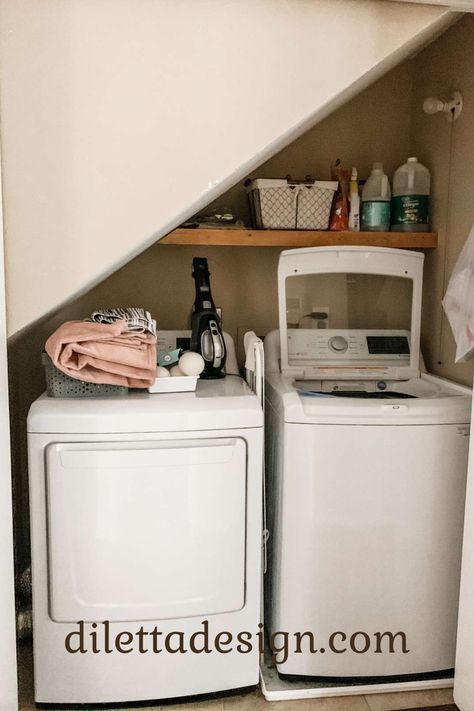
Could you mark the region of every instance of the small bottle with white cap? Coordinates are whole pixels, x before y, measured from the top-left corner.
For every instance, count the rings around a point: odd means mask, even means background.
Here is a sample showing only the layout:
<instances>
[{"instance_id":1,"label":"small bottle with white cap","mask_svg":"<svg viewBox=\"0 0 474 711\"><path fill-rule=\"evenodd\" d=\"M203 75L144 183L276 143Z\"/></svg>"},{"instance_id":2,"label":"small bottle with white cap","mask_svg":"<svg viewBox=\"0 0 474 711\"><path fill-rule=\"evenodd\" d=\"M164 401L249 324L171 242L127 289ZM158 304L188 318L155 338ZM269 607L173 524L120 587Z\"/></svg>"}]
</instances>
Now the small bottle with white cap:
<instances>
[{"instance_id":1,"label":"small bottle with white cap","mask_svg":"<svg viewBox=\"0 0 474 711\"><path fill-rule=\"evenodd\" d=\"M350 203L349 226L350 231L360 231L360 201L357 169L353 166L350 181Z\"/></svg>"}]
</instances>

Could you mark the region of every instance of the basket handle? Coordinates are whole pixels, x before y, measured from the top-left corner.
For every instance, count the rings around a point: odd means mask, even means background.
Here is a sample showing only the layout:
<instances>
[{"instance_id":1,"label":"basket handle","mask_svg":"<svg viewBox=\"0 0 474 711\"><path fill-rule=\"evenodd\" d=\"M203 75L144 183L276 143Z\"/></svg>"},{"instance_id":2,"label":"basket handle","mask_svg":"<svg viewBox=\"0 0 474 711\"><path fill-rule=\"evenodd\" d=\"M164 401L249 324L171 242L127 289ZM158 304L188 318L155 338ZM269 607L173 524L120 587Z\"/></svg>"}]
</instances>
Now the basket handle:
<instances>
[{"instance_id":1,"label":"basket handle","mask_svg":"<svg viewBox=\"0 0 474 711\"><path fill-rule=\"evenodd\" d=\"M310 175L306 175L304 179L292 179L290 174L285 175L285 180L289 183L291 183L295 185L301 185L309 183L313 183L315 182L315 178L314 178Z\"/></svg>"}]
</instances>

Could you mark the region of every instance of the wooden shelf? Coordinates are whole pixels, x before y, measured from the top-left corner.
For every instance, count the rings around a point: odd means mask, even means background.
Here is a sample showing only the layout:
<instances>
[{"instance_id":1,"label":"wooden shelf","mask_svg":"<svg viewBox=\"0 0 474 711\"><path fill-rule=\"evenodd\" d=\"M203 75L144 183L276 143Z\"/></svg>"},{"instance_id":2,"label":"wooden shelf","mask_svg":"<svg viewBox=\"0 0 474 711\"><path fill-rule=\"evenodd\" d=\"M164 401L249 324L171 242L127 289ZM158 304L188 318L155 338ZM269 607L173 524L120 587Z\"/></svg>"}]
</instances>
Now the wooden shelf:
<instances>
[{"instance_id":1,"label":"wooden shelf","mask_svg":"<svg viewBox=\"0 0 474 711\"><path fill-rule=\"evenodd\" d=\"M355 245L400 248L433 249L437 247L437 233L431 232L410 233L406 232L349 232L274 230L230 229L178 228L160 240L160 244L187 245L266 247L295 248L300 247L350 245Z\"/></svg>"}]
</instances>

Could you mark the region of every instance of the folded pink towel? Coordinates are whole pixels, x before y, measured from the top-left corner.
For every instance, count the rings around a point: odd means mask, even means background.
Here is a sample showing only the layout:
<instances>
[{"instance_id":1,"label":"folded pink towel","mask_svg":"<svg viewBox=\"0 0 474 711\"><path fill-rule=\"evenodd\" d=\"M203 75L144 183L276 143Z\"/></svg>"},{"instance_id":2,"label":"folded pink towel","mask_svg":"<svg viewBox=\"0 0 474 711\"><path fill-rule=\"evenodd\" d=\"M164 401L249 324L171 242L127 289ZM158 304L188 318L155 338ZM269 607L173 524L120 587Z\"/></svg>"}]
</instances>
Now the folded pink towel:
<instances>
[{"instance_id":1,"label":"folded pink towel","mask_svg":"<svg viewBox=\"0 0 474 711\"><path fill-rule=\"evenodd\" d=\"M156 376L156 337L147 332L141 333L128 332L127 321L117 321L112 324L105 324L81 321L71 321L63 324L49 337L45 345L46 351L57 368L70 377L92 383L116 385L135 388L146 388L154 383Z\"/></svg>"}]
</instances>

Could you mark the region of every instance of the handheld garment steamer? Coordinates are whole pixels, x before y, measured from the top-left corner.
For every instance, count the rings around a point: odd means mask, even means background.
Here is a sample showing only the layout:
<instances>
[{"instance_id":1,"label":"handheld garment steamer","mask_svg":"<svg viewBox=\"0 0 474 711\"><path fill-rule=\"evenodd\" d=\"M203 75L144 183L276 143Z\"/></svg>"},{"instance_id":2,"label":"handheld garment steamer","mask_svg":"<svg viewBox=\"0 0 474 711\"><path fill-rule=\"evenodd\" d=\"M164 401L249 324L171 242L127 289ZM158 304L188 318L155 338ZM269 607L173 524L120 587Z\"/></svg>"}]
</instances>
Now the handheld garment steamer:
<instances>
[{"instance_id":1,"label":"handheld garment steamer","mask_svg":"<svg viewBox=\"0 0 474 711\"><path fill-rule=\"evenodd\" d=\"M219 318L212 297L210 283L210 275L206 258L195 258L193 260L193 277L195 282L196 294L191 322L191 350L201 354L205 362L205 368L200 377L206 379L217 379L225 376L223 370L226 358L226 350Z\"/></svg>"}]
</instances>

